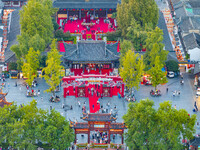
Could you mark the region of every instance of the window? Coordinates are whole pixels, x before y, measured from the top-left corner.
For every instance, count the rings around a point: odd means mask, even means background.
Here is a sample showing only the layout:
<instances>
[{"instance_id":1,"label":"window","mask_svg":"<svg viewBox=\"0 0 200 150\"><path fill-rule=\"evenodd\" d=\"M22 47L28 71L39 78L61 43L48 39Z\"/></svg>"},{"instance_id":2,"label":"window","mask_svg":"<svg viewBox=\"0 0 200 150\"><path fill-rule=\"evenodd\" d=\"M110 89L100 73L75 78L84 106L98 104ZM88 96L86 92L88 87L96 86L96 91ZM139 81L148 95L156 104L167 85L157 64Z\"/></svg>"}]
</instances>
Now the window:
<instances>
[{"instance_id":1,"label":"window","mask_svg":"<svg viewBox=\"0 0 200 150\"><path fill-rule=\"evenodd\" d=\"M10 6L11 4L11 2L4 2L5 7L6 6Z\"/></svg>"},{"instance_id":2,"label":"window","mask_svg":"<svg viewBox=\"0 0 200 150\"><path fill-rule=\"evenodd\" d=\"M14 1L13 4L15 6L19 6L20 4L20 2L18 1Z\"/></svg>"}]
</instances>

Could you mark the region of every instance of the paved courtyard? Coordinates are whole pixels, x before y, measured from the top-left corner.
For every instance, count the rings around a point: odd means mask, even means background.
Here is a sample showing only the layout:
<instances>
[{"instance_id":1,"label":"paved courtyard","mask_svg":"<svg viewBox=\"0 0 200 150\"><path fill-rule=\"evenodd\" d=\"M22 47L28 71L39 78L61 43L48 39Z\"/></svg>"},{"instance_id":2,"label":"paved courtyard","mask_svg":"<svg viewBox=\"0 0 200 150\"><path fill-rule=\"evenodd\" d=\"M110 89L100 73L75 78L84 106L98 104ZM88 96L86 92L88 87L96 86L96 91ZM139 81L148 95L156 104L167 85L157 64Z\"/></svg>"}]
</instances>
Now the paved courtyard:
<instances>
[{"instance_id":1,"label":"paved courtyard","mask_svg":"<svg viewBox=\"0 0 200 150\"><path fill-rule=\"evenodd\" d=\"M155 104L155 108L158 108L160 103L166 100L171 101L173 106L177 105L176 106L177 110L182 108L187 110L189 114L194 114L193 109L195 100L197 100L197 104L200 109L200 102L196 99L195 92L195 88L193 84L194 79L193 75L188 74L184 74L184 85L180 85L180 77L169 79L167 85L157 86L161 90L162 96L158 97L151 97L149 93L151 89L155 89L151 86L141 85L139 90L134 92L137 100L148 98L154 100ZM85 101L86 103L86 107L89 112L89 102L88 98L76 98L72 96L68 97L64 100L63 95L62 87L60 92L55 93L61 97L61 101L57 103L53 103L49 101L51 95L50 93L46 93L42 92L47 89L48 86L43 79L37 79L39 85L35 89L40 89L41 93L39 97L34 97L37 101L38 108L49 110L50 106L59 112L69 120L76 121L74 120L80 121L84 121L80 118L82 115L82 110L77 101L81 101L81 107ZM24 80L14 79L6 79L6 87L2 90L9 93L6 97L9 102L15 101L17 105L30 103L34 99L30 97L26 97L26 88L23 84ZM121 122L123 121L122 117L126 112L128 108L128 102L122 98L115 97L111 98L103 98L100 102L105 108L108 101L111 105L112 110L116 104L118 112L118 117L117 122ZM83 142L87 142L87 136L84 137L78 136L78 142L82 143ZM176 90L176 91L180 90L181 94L178 96L173 97L172 92ZM65 109L61 108L63 104L73 107L73 110ZM116 139L111 142L121 143L121 139L119 134ZM198 120L196 121L200 121L200 113L197 111ZM18 86L16 87L14 86L17 81ZM200 133L200 131L198 128L197 133ZM168 92L165 90L168 86Z\"/></svg>"}]
</instances>

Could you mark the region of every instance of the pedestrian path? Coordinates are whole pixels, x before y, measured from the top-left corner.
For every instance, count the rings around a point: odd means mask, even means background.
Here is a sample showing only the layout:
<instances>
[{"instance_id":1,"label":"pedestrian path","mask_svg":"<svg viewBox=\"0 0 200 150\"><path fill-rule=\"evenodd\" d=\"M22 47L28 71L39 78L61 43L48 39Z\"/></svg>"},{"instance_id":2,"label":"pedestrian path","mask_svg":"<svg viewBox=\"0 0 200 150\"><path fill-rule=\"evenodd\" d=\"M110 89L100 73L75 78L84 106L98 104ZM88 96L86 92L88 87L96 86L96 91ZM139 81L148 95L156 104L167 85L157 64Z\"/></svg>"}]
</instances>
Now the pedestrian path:
<instances>
[{"instance_id":1,"label":"pedestrian path","mask_svg":"<svg viewBox=\"0 0 200 150\"><path fill-rule=\"evenodd\" d=\"M95 113L99 111L100 109L100 103L98 103L99 96L98 98L97 93L99 91L93 90L91 90L95 88L95 86L94 85L90 85L89 88L90 89L89 96L89 101L90 113Z\"/></svg>"}]
</instances>

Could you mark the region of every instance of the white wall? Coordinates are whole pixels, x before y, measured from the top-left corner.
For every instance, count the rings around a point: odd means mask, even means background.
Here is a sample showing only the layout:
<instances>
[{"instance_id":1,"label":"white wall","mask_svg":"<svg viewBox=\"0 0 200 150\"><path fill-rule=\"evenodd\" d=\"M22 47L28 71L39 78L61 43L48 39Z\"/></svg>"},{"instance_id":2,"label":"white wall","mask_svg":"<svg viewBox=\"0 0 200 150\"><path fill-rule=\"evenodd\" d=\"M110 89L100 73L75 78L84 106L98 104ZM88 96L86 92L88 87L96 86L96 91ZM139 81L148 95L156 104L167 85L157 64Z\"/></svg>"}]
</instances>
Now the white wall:
<instances>
[{"instance_id":1,"label":"white wall","mask_svg":"<svg viewBox=\"0 0 200 150\"><path fill-rule=\"evenodd\" d=\"M188 54L190 54L190 60L193 61L200 61L200 48L197 48L196 46L196 48L188 50Z\"/></svg>"}]
</instances>

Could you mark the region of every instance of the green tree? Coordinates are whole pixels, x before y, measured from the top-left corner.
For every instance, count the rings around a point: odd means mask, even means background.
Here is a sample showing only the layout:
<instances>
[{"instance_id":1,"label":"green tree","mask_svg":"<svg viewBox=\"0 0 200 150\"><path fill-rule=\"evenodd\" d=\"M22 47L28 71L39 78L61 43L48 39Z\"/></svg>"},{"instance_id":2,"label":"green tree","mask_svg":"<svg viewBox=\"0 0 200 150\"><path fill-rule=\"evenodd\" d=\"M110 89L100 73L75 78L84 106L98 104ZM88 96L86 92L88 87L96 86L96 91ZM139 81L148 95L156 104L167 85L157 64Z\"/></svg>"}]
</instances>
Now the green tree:
<instances>
[{"instance_id":1,"label":"green tree","mask_svg":"<svg viewBox=\"0 0 200 150\"><path fill-rule=\"evenodd\" d=\"M125 55L126 56L122 57L121 65L120 70L120 75L123 79L123 81L131 92L132 94L132 88L138 89L141 78L143 74L144 68L143 60L143 56L139 57L139 54L135 54L134 51L128 50Z\"/></svg>"},{"instance_id":2,"label":"green tree","mask_svg":"<svg viewBox=\"0 0 200 150\"><path fill-rule=\"evenodd\" d=\"M63 68L63 66L61 66L61 59L59 59L63 56L61 55L60 55L56 47L56 43L57 43L55 39L52 41L50 53L49 51L47 55L46 65L48 65L44 68L43 68L42 72L46 73L45 74L44 77L47 83L50 87L50 88L45 91L48 92L52 92L54 97L55 95L55 91L56 87L60 84L61 80L62 73L61 71Z\"/></svg>"},{"instance_id":3,"label":"green tree","mask_svg":"<svg viewBox=\"0 0 200 150\"><path fill-rule=\"evenodd\" d=\"M159 47L160 50L163 50L164 46L163 42L162 44L163 38L163 31L158 27L155 28L155 29L150 32L147 33L146 45L145 46L147 50L147 51L151 51L151 50L153 47L155 43L157 43Z\"/></svg>"},{"instance_id":4,"label":"green tree","mask_svg":"<svg viewBox=\"0 0 200 150\"><path fill-rule=\"evenodd\" d=\"M17 70L17 63L14 62L10 62L8 66L9 70Z\"/></svg>"},{"instance_id":5,"label":"green tree","mask_svg":"<svg viewBox=\"0 0 200 150\"><path fill-rule=\"evenodd\" d=\"M166 62L166 66L168 71L178 72L179 70L179 66L177 61L173 60L169 60L167 61Z\"/></svg>"},{"instance_id":6,"label":"green tree","mask_svg":"<svg viewBox=\"0 0 200 150\"><path fill-rule=\"evenodd\" d=\"M61 113L56 112L53 110L51 110L50 114L48 114L45 122L43 123L45 124L40 125L37 130L37 134L40 136L42 141L44 142L48 142L50 146L48 147L51 148L63 150L64 150L70 146L71 142L75 141L74 140L74 135L73 130L74 129L70 128L68 120L67 122L64 117L59 114Z\"/></svg>"},{"instance_id":7,"label":"green tree","mask_svg":"<svg viewBox=\"0 0 200 150\"><path fill-rule=\"evenodd\" d=\"M117 19L119 28L122 30L122 35L125 36L127 30L131 23L132 19L133 19L142 27L144 27L146 23L147 24L151 23L153 26L154 29L158 23L159 13L157 5L155 1L153 0L122 0L121 3L122 4L118 4L117 9Z\"/></svg>"},{"instance_id":8,"label":"green tree","mask_svg":"<svg viewBox=\"0 0 200 150\"><path fill-rule=\"evenodd\" d=\"M161 64L165 65L165 61L167 60L168 51L164 50L164 44L162 43L163 39L163 34L162 30L157 27L156 26L155 30L154 30L150 32L148 32L146 41L146 45L145 46L147 51L144 56L145 63L146 67L145 70L147 70L153 66L155 66L155 60L156 56L159 56Z\"/></svg>"},{"instance_id":9,"label":"green tree","mask_svg":"<svg viewBox=\"0 0 200 150\"><path fill-rule=\"evenodd\" d=\"M143 28L133 20L132 20L131 24L128 28L128 31L126 36L133 44L134 49L137 51L141 51L144 45L145 45L145 41L147 37L147 32L144 28L143 26Z\"/></svg>"},{"instance_id":10,"label":"green tree","mask_svg":"<svg viewBox=\"0 0 200 150\"><path fill-rule=\"evenodd\" d=\"M33 79L37 77L37 71L39 68L39 58L40 52L38 51L34 51L33 48L30 48L28 54L27 53L25 61L22 67L22 71L24 76L27 77L27 81L26 79L27 84L31 87L32 83L33 80L35 80Z\"/></svg>"},{"instance_id":11,"label":"green tree","mask_svg":"<svg viewBox=\"0 0 200 150\"><path fill-rule=\"evenodd\" d=\"M53 37L53 32L54 30L51 16L52 10L52 1L48 0L43 0L42 2L37 0L29 0L27 4L27 5L24 6L20 12L20 16L21 32L23 33L27 33L29 37L33 37L36 34L38 34L41 38L45 40L46 44L50 43Z\"/></svg>"},{"instance_id":12,"label":"green tree","mask_svg":"<svg viewBox=\"0 0 200 150\"><path fill-rule=\"evenodd\" d=\"M30 49L31 47L35 50L39 50L37 51L43 52L45 50L46 44L44 39L39 36L39 34L34 35L31 39L30 41L29 39L29 45L28 45Z\"/></svg>"},{"instance_id":13,"label":"green tree","mask_svg":"<svg viewBox=\"0 0 200 150\"><path fill-rule=\"evenodd\" d=\"M17 36L17 40L19 44L17 45L15 45L11 46L11 49L15 54L18 60L20 60L22 58L24 59L26 54L28 53L29 47L29 42L30 38L28 34L24 33L21 33L23 34Z\"/></svg>"},{"instance_id":14,"label":"green tree","mask_svg":"<svg viewBox=\"0 0 200 150\"><path fill-rule=\"evenodd\" d=\"M181 137L191 139L191 138L195 132L195 128L194 127L196 119L196 115L189 116L187 111L183 109L177 110L173 108L171 103L168 101L161 103L159 108L157 109L154 108L154 101L147 99L145 100L140 100L140 102L132 103L129 104L129 108L127 114L124 115L123 118L128 128L128 132L125 134L126 142L130 150L131 149L137 150L144 149L183 149L183 146L181 142Z\"/></svg>"},{"instance_id":15,"label":"green tree","mask_svg":"<svg viewBox=\"0 0 200 150\"><path fill-rule=\"evenodd\" d=\"M120 58L124 57L125 56L127 51L130 50L134 49L133 48L132 43L128 40L124 40L120 42L120 46L121 50L120 51L121 54Z\"/></svg>"},{"instance_id":16,"label":"green tree","mask_svg":"<svg viewBox=\"0 0 200 150\"><path fill-rule=\"evenodd\" d=\"M56 111L52 110L50 115L46 110L38 109L37 107L37 103L34 99L29 105L23 105L23 107L14 105L2 107L0 107L0 115L2 115L0 118L0 147L7 148L11 146L16 149L23 149L34 150L39 146L38 141L46 144L49 145L49 148L64 149L69 147L70 143L74 140L74 136L73 129L69 127L69 122L62 116ZM53 131L52 129L57 129ZM56 134L53 134L55 131Z\"/></svg>"},{"instance_id":17,"label":"green tree","mask_svg":"<svg viewBox=\"0 0 200 150\"><path fill-rule=\"evenodd\" d=\"M161 62L160 63L160 59L159 56L156 56L155 61L155 65L152 67L151 68L148 72L149 76L150 74L150 79L153 87L154 85L156 91L158 85L160 84L164 84L167 83L167 80L165 72L162 71L163 66Z\"/></svg>"}]
</instances>

